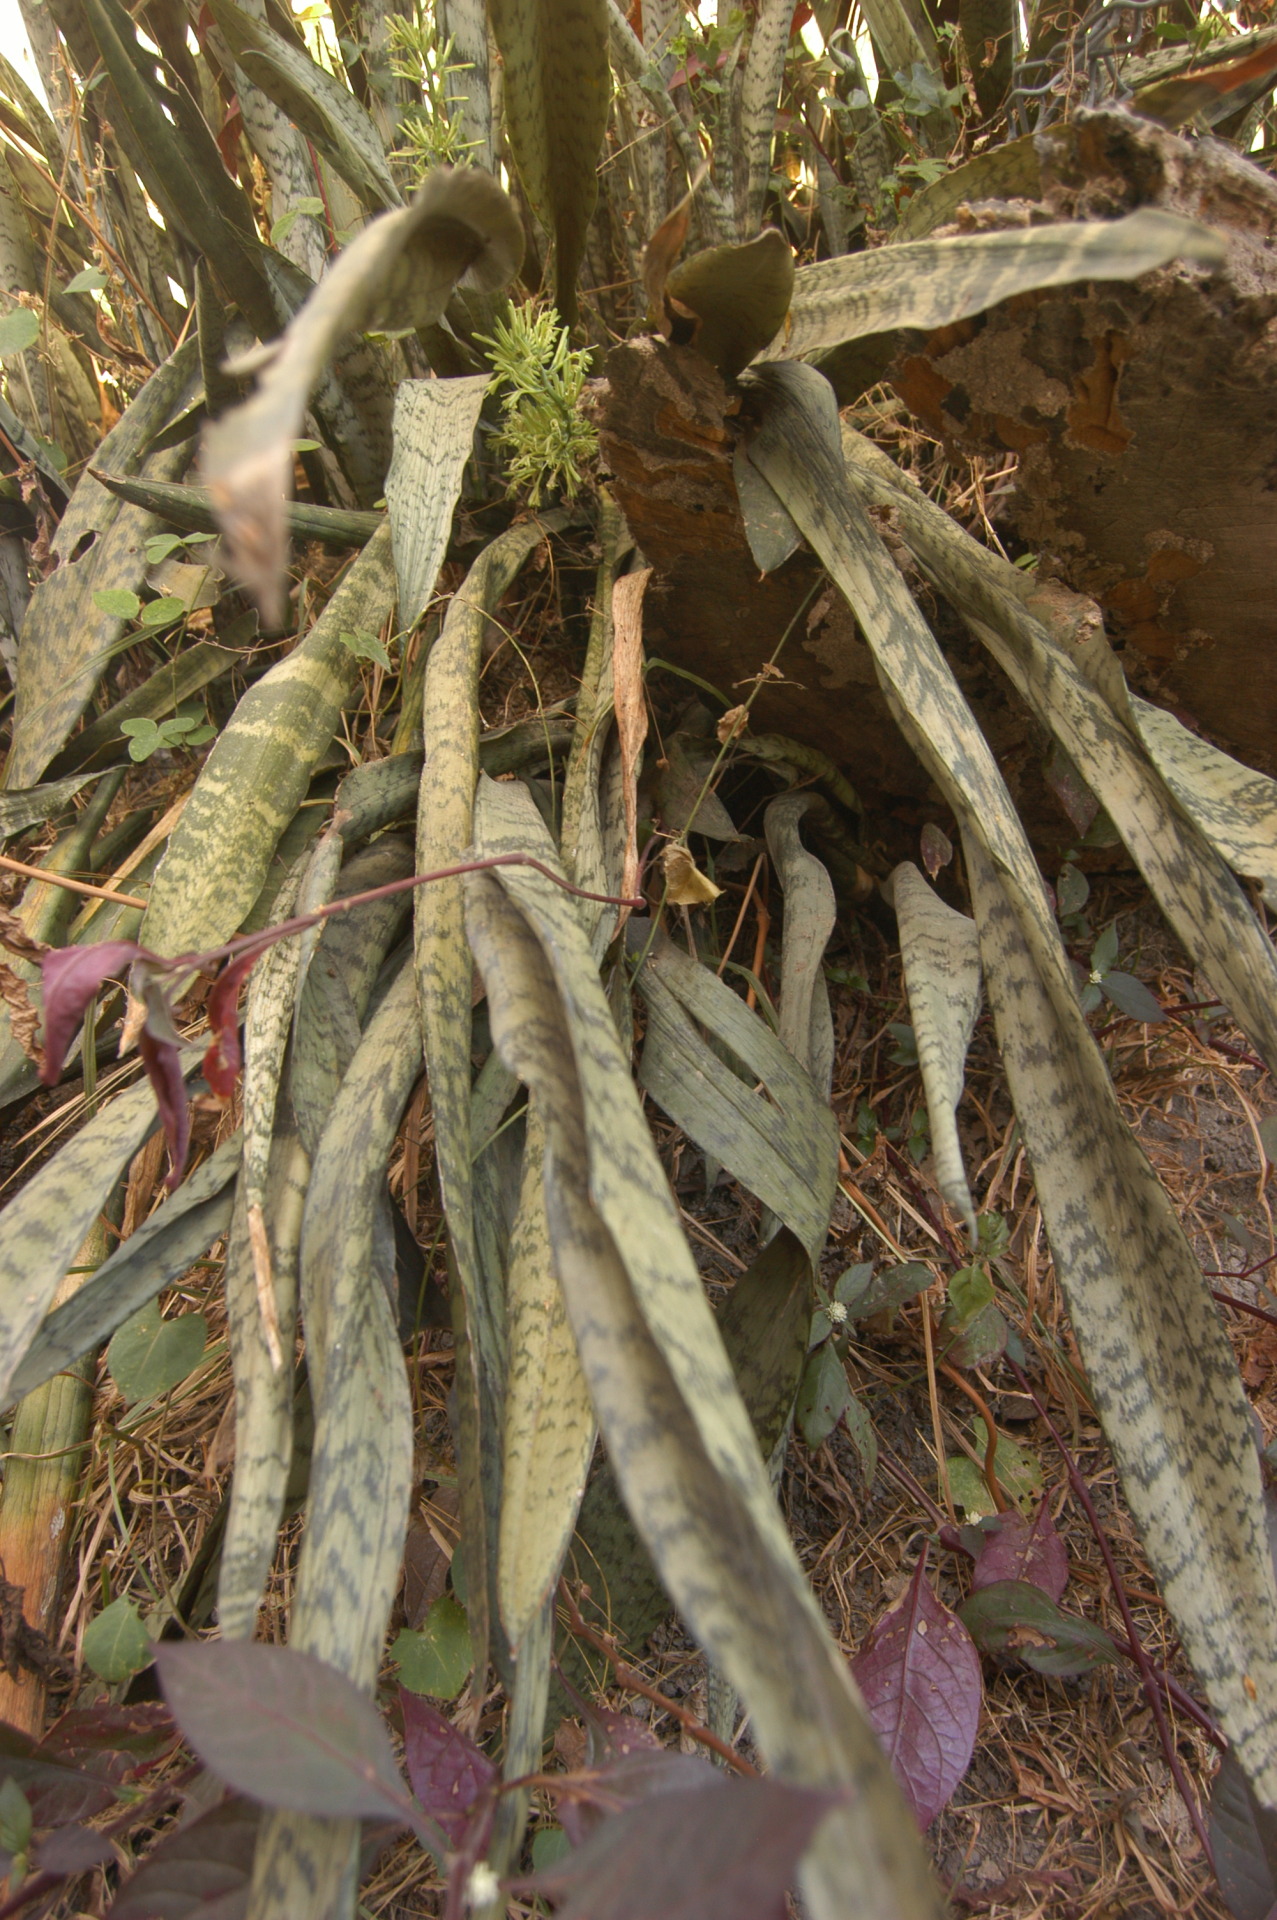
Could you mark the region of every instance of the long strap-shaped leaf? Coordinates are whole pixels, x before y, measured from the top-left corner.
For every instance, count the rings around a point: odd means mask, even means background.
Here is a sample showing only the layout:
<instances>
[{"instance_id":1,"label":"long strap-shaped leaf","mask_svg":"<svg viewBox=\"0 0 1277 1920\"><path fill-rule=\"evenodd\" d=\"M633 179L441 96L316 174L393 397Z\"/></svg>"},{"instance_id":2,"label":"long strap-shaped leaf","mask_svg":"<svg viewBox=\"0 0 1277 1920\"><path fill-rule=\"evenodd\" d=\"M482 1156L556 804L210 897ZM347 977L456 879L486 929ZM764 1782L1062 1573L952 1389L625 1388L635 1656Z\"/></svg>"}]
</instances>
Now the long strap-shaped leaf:
<instances>
[{"instance_id":1,"label":"long strap-shaped leaf","mask_svg":"<svg viewBox=\"0 0 1277 1920\"><path fill-rule=\"evenodd\" d=\"M475 1254L470 1192L471 964L465 945L463 893L458 879L419 889L415 905L415 957L435 1128L436 1157L451 1242L471 1324L471 1343L478 1352L492 1406L499 1405L501 1387L496 1368L503 1343L498 1314L483 1295ZM478 676L482 639L488 617L525 560L552 527L563 525L562 514L519 523L493 541L471 568L453 600L427 664L423 710L425 756L418 813L417 870L423 872L458 862L471 843L474 794L479 772Z\"/></svg>"},{"instance_id":2,"label":"long strap-shaped leaf","mask_svg":"<svg viewBox=\"0 0 1277 1920\"><path fill-rule=\"evenodd\" d=\"M610 1458L630 1510L682 1614L746 1700L770 1765L792 1781L853 1787L855 1798L831 1815L805 1862L804 1885L814 1920L910 1920L937 1911L918 1836L859 1706L846 1664L832 1643L798 1565L650 1136L575 902L543 877L510 867L498 883L484 874L467 883L468 931L487 986L494 1037L505 1060L532 1088L546 1120L547 1213L557 1270ZM476 810L476 843L487 854L522 848L553 864L554 848L522 790L483 782Z\"/></svg>"},{"instance_id":3,"label":"long strap-shaped leaf","mask_svg":"<svg viewBox=\"0 0 1277 1920\"><path fill-rule=\"evenodd\" d=\"M799 793L782 796L770 803L764 817L765 837L785 895L785 921L782 945L778 1029L781 1041L806 1068L822 1097L829 1098L834 1060L833 1024L822 960L836 921L834 889L826 868L802 843L798 824L813 803L813 795Z\"/></svg>"},{"instance_id":4,"label":"long strap-shaped leaf","mask_svg":"<svg viewBox=\"0 0 1277 1920\"><path fill-rule=\"evenodd\" d=\"M327 1661L368 1692L374 1685L399 1570L412 1480L412 1408L391 1302L373 1266L373 1238L389 1151L421 1063L412 968L406 964L370 1024L349 1070L314 1162L302 1234L302 1287L315 1425L307 1519L292 1615L291 1645ZM358 1825L273 1812L263 1820L255 1859L250 1920L298 1920L299 1915L349 1916L354 1910L349 1871Z\"/></svg>"},{"instance_id":5,"label":"long strap-shaped leaf","mask_svg":"<svg viewBox=\"0 0 1277 1920\"><path fill-rule=\"evenodd\" d=\"M1157 769L1092 680L1026 608L1016 570L980 546L863 439L844 436L851 458L849 477L872 501L892 505L906 542L1022 692L1040 721L1060 740L1107 811L1175 931L1270 1064L1277 1064L1277 956L1220 851L1177 805ZM1253 794L1258 775L1247 781L1239 769L1239 792ZM1211 813L1216 828L1228 815L1222 804ZM1234 816L1240 829L1247 818L1241 799Z\"/></svg>"},{"instance_id":6,"label":"long strap-shaped leaf","mask_svg":"<svg viewBox=\"0 0 1277 1920\"><path fill-rule=\"evenodd\" d=\"M157 1123L156 1101L149 1082L143 1081L103 1107L55 1157L38 1170L0 1215L0 1406L10 1403L10 1385L59 1284L106 1199L116 1177ZM182 1067L187 1077L194 1071L203 1050L196 1048L183 1050Z\"/></svg>"},{"instance_id":7,"label":"long strap-shaped leaf","mask_svg":"<svg viewBox=\"0 0 1277 1920\"><path fill-rule=\"evenodd\" d=\"M331 739L343 703L355 681L359 663L342 634L379 628L394 603L393 567L389 526L383 527L356 561L304 640L244 695L205 763L157 873L143 925L142 943L168 955L220 944L237 929L260 890L277 843L304 796L314 767Z\"/></svg>"},{"instance_id":8,"label":"long strap-shaped leaf","mask_svg":"<svg viewBox=\"0 0 1277 1920\"><path fill-rule=\"evenodd\" d=\"M959 1144L955 1114L963 1089L965 1058L982 999L979 947L975 924L942 901L912 863L905 862L896 867L888 882L899 928L906 987L929 1117L937 1184L946 1201L964 1218L973 1237L976 1231L975 1213Z\"/></svg>"},{"instance_id":9,"label":"long strap-shaped leaf","mask_svg":"<svg viewBox=\"0 0 1277 1920\"><path fill-rule=\"evenodd\" d=\"M433 593L447 546L464 468L472 453L479 411L490 380L482 375L464 379L403 381L396 391L394 414L394 453L385 488L394 545L400 624L405 630L418 624Z\"/></svg>"},{"instance_id":10,"label":"long strap-shaped leaf","mask_svg":"<svg viewBox=\"0 0 1277 1920\"><path fill-rule=\"evenodd\" d=\"M1277 907L1277 781L1243 765L1191 731L1169 713L1133 695L1129 697L1130 716L1150 756L1181 807L1239 874L1262 881L1266 904Z\"/></svg>"},{"instance_id":11,"label":"long strap-shaped leaf","mask_svg":"<svg viewBox=\"0 0 1277 1920\"><path fill-rule=\"evenodd\" d=\"M1182 256L1208 267L1223 262L1223 243L1206 227L1161 209L1145 208L1115 221L1063 224L909 243L822 262L798 269L788 321L761 359L801 357L861 337L898 328L933 329L983 311L1014 294L1086 280L1131 279Z\"/></svg>"},{"instance_id":12,"label":"long strap-shaped leaf","mask_svg":"<svg viewBox=\"0 0 1277 1920\"><path fill-rule=\"evenodd\" d=\"M32 787L64 742L127 624L93 604L92 593L111 587L136 587L141 580L141 538L154 525L144 510L124 506L88 472L80 478L53 541L54 569L32 594L19 639L19 665L13 738L4 776L9 789ZM130 472L143 468L145 447L171 416L189 404L199 386L198 344L192 339L176 350L146 383L98 449L98 457L114 469ZM153 474L160 467L181 457L159 455L144 462Z\"/></svg>"},{"instance_id":13,"label":"long strap-shaped leaf","mask_svg":"<svg viewBox=\"0 0 1277 1920\"><path fill-rule=\"evenodd\" d=\"M576 319L576 280L597 195L597 171L610 102L607 0L489 0L488 16L503 62L506 124L515 161L530 203L554 237L556 304L565 325Z\"/></svg>"},{"instance_id":14,"label":"long strap-shaped leaf","mask_svg":"<svg viewBox=\"0 0 1277 1920\"><path fill-rule=\"evenodd\" d=\"M54 1309L41 1324L9 1386L10 1398L18 1399L110 1338L123 1322L197 1262L230 1222L232 1199L230 1188L238 1166L241 1142L237 1134L206 1159L64 1303Z\"/></svg>"},{"instance_id":15,"label":"long strap-shaped leaf","mask_svg":"<svg viewBox=\"0 0 1277 1920\"><path fill-rule=\"evenodd\" d=\"M806 1068L735 993L663 935L658 935L636 981L648 1007L648 1026L639 1074L640 1084L691 1138L762 1200L802 1243L815 1264L828 1228L837 1175L837 1125ZM745 1066L749 1081L722 1061L699 1035L695 1021L707 1028ZM632 937L640 952L648 937L642 924L634 924Z\"/></svg>"},{"instance_id":16,"label":"long strap-shaped leaf","mask_svg":"<svg viewBox=\"0 0 1277 1920\"><path fill-rule=\"evenodd\" d=\"M508 1279L508 1358L497 1580L502 1620L513 1652L521 1658L522 1642L543 1615L571 1539L594 1446L594 1414L553 1266L544 1197L545 1137L536 1102L529 1107L519 1210L511 1240Z\"/></svg>"},{"instance_id":17,"label":"long strap-shaped leaf","mask_svg":"<svg viewBox=\"0 0 1277 1920\"><path fill-rule=\"evenodd\" d=\"M206 432L202 457L205 476L236 568L273 618L283 612L279 588L286 550L285 502L291 476L292 444L300 430L308 398L344 334L374 326L417 327L437 321L459 280L493 291L507 284L522 262L523 236L512 204L494 179L473 169L440 169L429 174L411 204L373 220L347 247L303 305L272 352L256 391L245 403L221 416Z\"/></svg>"},{"instance_id":18,"label":"long strap-shaped leaf","mask_svg":"<svg viewBox=\"0 0 1277 1920\"><path fill-rule=\"evenodd\" d=\"M1246 1399L1229 1344L1173 1208L1127 1126L1080 1010L1069 966L1028 843L988 744L873 524L846 481L832 391L815 370L790 365L766 371L764 420L750 453L853 607L874 657L880 680L969 838L978 840L1053 1013L1052 1026L1003 1039L1021 1077L1036 1076L1037 1094L1019 1110L1056 1263L1097 1405L1146 1549L1191 1660L1262 1799L1277 1805L1277 1591L1263 1526L1259 1472ZM1059 1176L1055 1157L1068 1152L1068 1176Z\"/></svg>"}]
</instances>

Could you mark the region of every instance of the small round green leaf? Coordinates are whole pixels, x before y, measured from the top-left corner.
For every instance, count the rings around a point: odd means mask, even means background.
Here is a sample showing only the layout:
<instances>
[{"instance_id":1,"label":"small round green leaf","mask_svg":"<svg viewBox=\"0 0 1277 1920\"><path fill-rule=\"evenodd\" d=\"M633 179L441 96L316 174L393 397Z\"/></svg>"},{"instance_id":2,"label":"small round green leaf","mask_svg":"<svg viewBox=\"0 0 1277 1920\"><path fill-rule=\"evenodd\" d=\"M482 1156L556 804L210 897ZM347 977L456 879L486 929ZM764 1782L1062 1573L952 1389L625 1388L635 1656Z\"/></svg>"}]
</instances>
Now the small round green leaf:
<instances>
[{"instance_id":1,"label":"small round green leaf","mask_svg":"<svg viewBox=\"0 0 1277 1920\"><path fill-rule=\"evenodd\" d=\"M188 1313L171 1320L162 1320L157 1302L153 1300L122 1324L107 1349L107 1365L114 1383L130 1406L160 1397L187 1378L202 1358L207 1338L207 1326L203 1314Z\"/></svg>"},{"instance_id":2,"label":"small round green leaf","mask_svg":"<svg viewBox=\"0 0 1277 1920\"><path fill-rule=\"evenodd\" d=\"M99 268L91 267L83 269L72 277L63 290L67 294L97 291L105 288L107 284L106 276Z\"/></svg>"},{"instance_id":3,"label":"small round green leaf","mask_svg":"<svg viewBox=\"0 0 1277 1920\"><path fill-rule=\"evenodd\" d=\"M129 1598L121 1596L114 1600L94 1620L85 1632L82 1648L84 1659L98 1677L110 1684L120 1683L149 1664L153 1656L153 1647L136 1607Z\"/></svg>"},{"instance_id":4,"label":"small round green leaf","mask_svg":"<svg viewBox=\"0 0 1277 1920\"><path fill-rule=\"evenodd\" d=\"M0 1850L11 1856L20 1856L25 1854L30 1844L33 1826L31 1808L23 1791L13 1777L6 1777L0 1787Z\"/></svg>"},{"instance_id":5,"label":"small round green leaf","mask_svg":"<svg viewBox=\"0 0 1277 1920\"><path fill-rule=\"evenodd\" d=\"M149 627L159 626L180 618L187 610L185 602L176 596L168 595L156 599L142 608L141 615L142 624Z\"/></svg>"},{"instance_id":6,"label":"small round green leaf","mask_svg":"<svg viewBox=\"0 0 1277 1920\"><path fill-rule=\"evenodd\" d=\"M123 619L136 619L141 610L141 603L138 596L129 589L95 589L91 597L98 610L110 616Z\"/></svg>"},{"instance_id":7,"label":"small round green leaf","mask_svg":"<svg viewBox=\"0 0 1277 1920\"><path fill-rule=\"evenodd\" d=\"M348 632L342 631L339 636L341 641L356 658L369 659L387 669L392 665L386 648L378 636L364 631Z\"/></svg>"},{"instance_id":8,"label":"small round green leaf","mask_svg":"<svg viewBox=\"0 0 1277 1920\"><path fill-rule=\"evenodd\" d=\"M459 1693L471 1669L472 1659L469 1626L464 1609L451 1595L445 1594L432 1606L422 1629L415 1631L405 1629L397 1637L391 1649L391 1657L398 1665L400 1683L410 1691L450 1701Z\"/></svg>"},{"instance_id":9,"label":"small round green leaf","mask_svg":"<svg viewBox=\"0 0 1277 1920\"><path fill-rule=\"evenodd\" d=\"M23 351L32 346L38 337L40 329L39 316L29 308L19 307L0 317L0 359Z\"/></svg>"}]
</instances>

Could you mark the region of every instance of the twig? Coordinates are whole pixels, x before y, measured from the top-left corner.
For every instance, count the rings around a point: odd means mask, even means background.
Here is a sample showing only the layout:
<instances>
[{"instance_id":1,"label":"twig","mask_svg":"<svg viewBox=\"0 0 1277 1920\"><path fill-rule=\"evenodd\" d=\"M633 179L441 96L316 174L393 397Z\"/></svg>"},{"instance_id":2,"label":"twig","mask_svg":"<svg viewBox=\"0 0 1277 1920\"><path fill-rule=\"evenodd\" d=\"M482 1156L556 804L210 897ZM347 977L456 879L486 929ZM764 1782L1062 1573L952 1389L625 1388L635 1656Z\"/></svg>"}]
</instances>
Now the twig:
<instances>
[{"instance_id":1,"label":"twig","mask_svg":"<svg viewBox=\"0 0 1277 1920\"><path fill-rule=\"evenodd\" d=\"M980 1413L986 1427L987 1441L983 1470L990 1494L999 1513L1011 1511L1011 1506L1002 1489L996 1471L996 1454L999 1437L993 1416L987 1404L975 1387L947 1362L938 1360L938 1369L970 1399Z\"/></svg>"},{"instance_id":2,"label":"twig","mask_svg":"<svg viewBox=\"0 0 1277 1920\"><path fill-rule=\"evenodd\" d=\"M704 1724L688 1709L670 1699L636 1673L619 1655L611 1638L586 1624L565 1580L561 1581L559 1590L569 1632L602 1654L612 1666L619 1684L627 1690L637 1693L672 1716L691 1737L714 1752L741 1775L758 1778L758 1770Z\"/></svg>"},{"instance_id":3,"label":"twig","mask_svg":"<svg viewBox=\"0 0 1277 1920\"><path fill-rule=\"evenodd\" d=\"M84 882L18 861L8 856L0 855L0 868L83 895L134 908L145 909L148 904L146 900Z\"/></svg>"}]
</instances>

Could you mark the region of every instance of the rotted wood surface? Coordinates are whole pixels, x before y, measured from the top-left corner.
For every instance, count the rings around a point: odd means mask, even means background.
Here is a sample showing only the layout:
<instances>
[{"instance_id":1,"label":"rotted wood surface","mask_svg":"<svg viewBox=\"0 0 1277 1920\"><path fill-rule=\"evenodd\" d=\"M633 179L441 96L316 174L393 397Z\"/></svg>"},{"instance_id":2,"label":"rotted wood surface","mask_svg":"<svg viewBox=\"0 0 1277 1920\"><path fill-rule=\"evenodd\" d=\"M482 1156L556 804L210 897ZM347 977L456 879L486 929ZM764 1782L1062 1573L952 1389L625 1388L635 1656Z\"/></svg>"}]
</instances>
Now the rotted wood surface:
<instances>
[{"instance_id":1,"label":"rotted wood surface","mask_svg":"<svg viewBox=\"0 0 1277 1920\"><path fill-rule=\"evenodd\" d=\"M822 749L847 769L854 783L866 791L921 799L929 784L892 722L877 686L870 654L841 598L821 583L818 565L804 549L769 576L761 576L747 545L732 472L741 403L712 366L692 350L641 338L616 348L608 358L598 414L602 450L616 498L646 559L655 570L644 600L644 638L647 654L667 659L743 701L791 622L795 627L778 663L784 678L764 685L754 709L754 730L785 733Z\"/></svg>"},{"instance_id":2,"label":"rotted wood surface","mask_svg":"<svg viewBox=\"0 0 1277 1920\"><path fill-rule=\"evenodd\" d=\"M988 454L1011 448L1021 460L1009 517L1019 535L1042 556L1042 570L1099 601L1132 683L1253 765L1277 772L1277 649L1274 645L1273 580L1277 549L1277 183L1220 141L1183 139L1127 112L1090 112L1037 138L1043 206L989 202L963 215L963 225L998 226L1028 219L1114 217L1143 205L1163 206L1210 223L1227 239L1229 263L1218 275L1176 265L1129 284L1105 283L1026 297L963 324L902 344L890 376L911 410L951 444Z\"/></svg>"}]
</instances>

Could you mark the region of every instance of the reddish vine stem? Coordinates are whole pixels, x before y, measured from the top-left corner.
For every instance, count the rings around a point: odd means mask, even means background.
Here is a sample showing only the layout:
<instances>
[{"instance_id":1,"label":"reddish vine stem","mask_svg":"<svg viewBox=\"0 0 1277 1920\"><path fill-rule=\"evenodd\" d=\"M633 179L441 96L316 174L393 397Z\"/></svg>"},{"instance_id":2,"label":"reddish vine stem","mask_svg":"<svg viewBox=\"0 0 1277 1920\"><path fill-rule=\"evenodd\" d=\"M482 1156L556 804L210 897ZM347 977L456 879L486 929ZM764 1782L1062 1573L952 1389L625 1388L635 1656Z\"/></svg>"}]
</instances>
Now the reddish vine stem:
<instances>
[{"instance_id":1,"label":"reddish vine stem","mask_svg":"<svg viewBox=\"0 0 1277 1920\"><path fill-rule=\"evenodd\" d=\"M568 1629L574 1636L604 1655L613 1669L619 1684L629 1691L635 1692L673 1717L691 1737L714 1752L736 1771L747 1777L758 1778L758 1770L681 1704L670 1699L636 1673L619 1655L611 1638L590 1627L584 1620L566 1582L560 1581L560 1599L565 1611Z\"/></svg>"},{"instance_id":2,"label":"reddish vine stem","mask_svg":"<svg viewBox=\"0 0 1277 1920\"><path fill-rule=\"evenodd\" d=\"M1074 1493L1085 1512L1101 1552L1144 1691L1155 1722L1165 1758L1211 1870L1216 1871L1209 1833L1177 1752L1166 1717L1162 1694L1155 1669L1141 1640L1107 1537L1090 1493L1076 1461L1034 1386L1013 1358L1004 1356L1022 1391L1030 1397L1062 1457Z\"/></svg>"},{"instance_id":3,"label":"reddish vine stem","mask_svg":"<svg viewBox=\"0 0 1277 1920\"><path fill-rule=\"evenodd\" d=\"M1001 1486L996 1469L996 1454L999 1437L993 1415L982 1395L948 1362L937 1360L938 1369L972 1401L985 1424L987 1439L983 1471L989 1492L999 1513L1010 1512L1011 1506Z\"/></svg>"}]
</instances>

